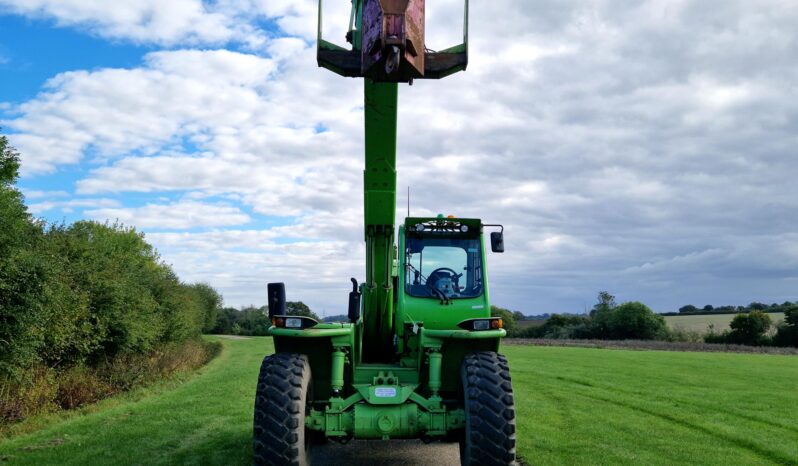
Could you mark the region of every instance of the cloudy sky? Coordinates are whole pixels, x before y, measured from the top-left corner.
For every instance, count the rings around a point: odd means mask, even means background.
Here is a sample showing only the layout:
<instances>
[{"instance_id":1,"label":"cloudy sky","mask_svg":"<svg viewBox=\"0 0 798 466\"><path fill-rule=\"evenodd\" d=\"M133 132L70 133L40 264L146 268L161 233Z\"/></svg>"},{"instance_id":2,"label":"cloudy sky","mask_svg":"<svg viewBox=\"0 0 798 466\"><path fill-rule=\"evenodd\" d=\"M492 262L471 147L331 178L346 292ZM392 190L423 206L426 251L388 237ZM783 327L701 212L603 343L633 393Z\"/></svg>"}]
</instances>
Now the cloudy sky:
<instances>
[{"instance_id":1,"label":"cloudy sky","mask_svg":"<svg viewBox=\"0 0 798 466\"><path fill-rule=\"evenodd\" d=\"M493 303L527 313L578 312L592 305L599 290L609 290L621 301L639 300L662 312L684 305L768 303L798 300L798 4L790 0L476 0L471 6L469 71L441 81L418 82L400 89L398 205L405 204L404 186L412 186L413 214L453 214L505 225L507 254L489 256ZM0 126L23 155L21 187L33 214L51 221L116 220L140 229L185 281L206 281L222 292L228 305L264 304L266 282L285 280L290 300L303 300L325 315L344 313L349 276L363 278L362 205L363 129L362 84L315 67L316 6L312 0L0 0ZM462 5L456 0L428 1L428 48L453 46L462 35ZM341 44L348 19L349 1L326 0L325 34Z\"/></svg>"}]
</instances>

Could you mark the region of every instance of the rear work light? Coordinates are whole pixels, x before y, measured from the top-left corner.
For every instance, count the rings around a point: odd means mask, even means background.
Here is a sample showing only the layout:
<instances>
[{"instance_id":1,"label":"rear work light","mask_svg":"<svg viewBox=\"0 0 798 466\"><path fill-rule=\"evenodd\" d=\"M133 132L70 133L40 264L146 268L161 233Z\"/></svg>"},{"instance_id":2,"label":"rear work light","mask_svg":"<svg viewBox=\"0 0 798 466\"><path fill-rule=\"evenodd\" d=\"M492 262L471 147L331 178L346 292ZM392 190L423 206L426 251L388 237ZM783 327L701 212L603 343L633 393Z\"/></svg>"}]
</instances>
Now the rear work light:
<instances>
[{"instance_id":1,"label":"rear work light","mask_svg":"<svg viewBox=\"0 0 798 466\"><path fill-rule=\"evenodd\" d=\"M311 328L319 324L318 322L312 318L300 316L274 316L272 319L272 325L277 328L296 329L304 329Z\"/></svg>"},{"instance_id":2,"label":"rear work light","mask_svg":"<svg viewBox=\"0 0 798 466\"><path fill-rule=\"evenodd\" d=\"M302 320L298 318L288 318L286 319L285 320L285 327L288 328L302 328Z\"/></svg>"},{"instance_id":3,"label":"rear work light","mask_svg":"<svg viewBox=\"0 0 798 466\"><path fill-rule=\"evenodd\" d=\"M487 318L483 319L471 319L460 322L457 326L465 330L473 331L494 330L503 328L503 322L501 318Z\"/></svg>"}]
</instances>

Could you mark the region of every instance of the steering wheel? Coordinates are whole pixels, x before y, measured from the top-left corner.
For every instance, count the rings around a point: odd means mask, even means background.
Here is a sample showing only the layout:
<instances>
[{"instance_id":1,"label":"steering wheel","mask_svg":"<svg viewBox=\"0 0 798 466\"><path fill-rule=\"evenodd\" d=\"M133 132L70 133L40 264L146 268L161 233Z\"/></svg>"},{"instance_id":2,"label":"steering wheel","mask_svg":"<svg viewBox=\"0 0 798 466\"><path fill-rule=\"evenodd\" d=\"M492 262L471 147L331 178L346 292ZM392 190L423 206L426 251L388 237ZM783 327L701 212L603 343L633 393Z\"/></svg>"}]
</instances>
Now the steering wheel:
<instances>
[{"instance_id":1,"label":"steering wheel","mask_svg":"<svg viewBox=\"0 0 798 466\"><path fill-rule=\"evenodd\" d=\"M450 277L459 289L459 279L463 274L459 274L454 270L450 268L446 267L442 267L432 271L428 276L426 284L430 286L434 286L441 277L443 272L446 272Z\"/></svg>"}]
</instances>

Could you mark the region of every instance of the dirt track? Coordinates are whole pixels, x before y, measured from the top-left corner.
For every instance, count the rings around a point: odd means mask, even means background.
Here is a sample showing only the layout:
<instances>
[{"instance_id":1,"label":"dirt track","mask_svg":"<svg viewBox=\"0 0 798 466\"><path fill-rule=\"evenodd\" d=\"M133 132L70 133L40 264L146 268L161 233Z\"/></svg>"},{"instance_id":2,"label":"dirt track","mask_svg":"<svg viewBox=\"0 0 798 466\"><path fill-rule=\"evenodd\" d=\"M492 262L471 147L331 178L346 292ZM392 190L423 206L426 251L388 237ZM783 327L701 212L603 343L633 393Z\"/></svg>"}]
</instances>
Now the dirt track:
<instances>
[{"instance_id":1,"label":"dirt track","mask_svg":"<svg viewBox=\"0 0 798 466\"><path fill-rule=\"evenodd\" d=\"M390 466L460 466L458 443L449 443L435 442L427 444L417 440L393 440L391 441L353 441L346 445L331 442L321 446L314 446L312 454L312 464L317 465L336 465L359 466L371 465Z\"/></svg>"}]
</instances>

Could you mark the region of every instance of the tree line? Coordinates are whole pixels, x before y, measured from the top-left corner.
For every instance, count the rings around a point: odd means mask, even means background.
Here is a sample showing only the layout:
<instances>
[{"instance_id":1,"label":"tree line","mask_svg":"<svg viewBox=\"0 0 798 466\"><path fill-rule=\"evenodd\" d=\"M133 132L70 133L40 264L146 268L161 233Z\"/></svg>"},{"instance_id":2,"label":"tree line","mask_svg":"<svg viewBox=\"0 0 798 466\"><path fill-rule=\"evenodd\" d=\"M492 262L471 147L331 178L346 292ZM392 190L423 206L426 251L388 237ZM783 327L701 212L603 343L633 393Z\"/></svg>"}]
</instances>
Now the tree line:
<instances>
[{"instance_id":1,"label":"tree line","mask_svg":"<svg viewBox=\"0 0 798 466\"><path fill-rule=\"evenodd\" d=\"M677 315L698 315L721 314L729 314L748 313L758 311L769 313L783 313L798 310L798 302L785 301L783 304L773 303L770 305L758 302L753 302L745 306L738 306L728 305L720 306L706 305L700 308L690 304L683 306L678 309L678 313L667 313L661 314L666 316Z\"/></svg>"},{"instance_id":2,"label":"tree line","mask_svg":"<svg viewBox=\"0 0 798 466\"><path fill-rule=\"evenodd\" d=\"M252 336L265 336L271 324L268 317L268 306L257 307L248 305L240 310L232 307L226 307L219 309L215 322L209 333L214 334ZM292 302L288 301L286 305L286 314L290 315L310 317L319 322L323 320L304 303L300 301ZM345 316L333 316L342 317L344 322L349 318ZM333 318L323 319L327 321Z\"/></svg>"},{"instance_id":3,"label":"tree line","mask_svg":"<svg viewBox=\"0 0 798 466\"><path fill-rule=\"evenodd\" d=\"M631 340L650 340L667 339L669 330L663 317L655 313L645 304L634 301L617 304L614 296L607 292L603 291L599 293L597 302L588 314L553 314L541 325L520 328L513 322L508 329L508 336L520 338L574 339ZM511 317L524 314L518 312L512 313L494 309L494 315L501 315L506 322Z\"/></svg>"},{"instance_id":4,"label":"tree line","mask_svg":"<svg viewBox=\"0 0 798 466\"><path fill-rule=\"evenodd\" d=\"M502 317L509 336L517 338L631 340L649 340L684 341L763 346L798 347L798 304L789 302L767 306L760 303L753 303L746 307L734 308L738 311L726 331L718 331L711 325L706 333L692 332L669 328L662 314L656 314L645 304L638 302L626 302L619 305L610 293L603 291L598 294L597 302L588 314L552 314L542 325L522 327L517 323L524 319L522 314L493 306L493 315ZM768 312L784 312L786 318L776 326ZM685 311L675 315L696 314L690 308Z\"/></svg>"},{"instance_id":5,"label":"tree line","mask_svg":"<svg viewBox=\"0 0 798 466\"><path fill-rule=\"evenodd\" d=\"M734 317L729 330L719 332L711 327L707 333L694 335L680 330L669 329L662 315L654 312L645 304L634 301L617 304L614 296L603 290L588 314L548 314L542 325L522 326L521 322L540 319L534 319L519 312L496 306L491 306L492 316L501 317L508 336L512 338L631 340L685 341L750 345L798 346L798 307L784 306L786 320L775 327L775 333L770 331L774 328L774 323L768 314L760 310L749 310ZM219 310L216 323L210 333L222 334L264 336L270 325L267 306L258 307L249 306L239 309L228 307ZM286 303L286 314L310 317L318 321L335 322L349 320L346 315L330 316L322 319L301 301Z\"/></svg>"}]
</instances>

